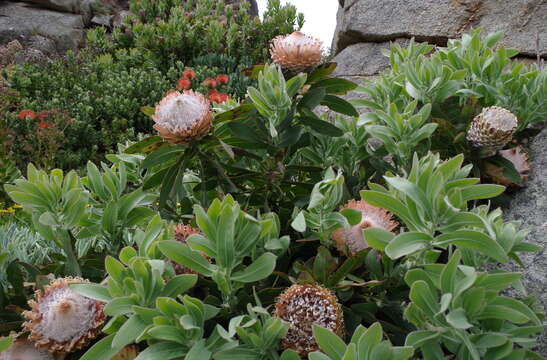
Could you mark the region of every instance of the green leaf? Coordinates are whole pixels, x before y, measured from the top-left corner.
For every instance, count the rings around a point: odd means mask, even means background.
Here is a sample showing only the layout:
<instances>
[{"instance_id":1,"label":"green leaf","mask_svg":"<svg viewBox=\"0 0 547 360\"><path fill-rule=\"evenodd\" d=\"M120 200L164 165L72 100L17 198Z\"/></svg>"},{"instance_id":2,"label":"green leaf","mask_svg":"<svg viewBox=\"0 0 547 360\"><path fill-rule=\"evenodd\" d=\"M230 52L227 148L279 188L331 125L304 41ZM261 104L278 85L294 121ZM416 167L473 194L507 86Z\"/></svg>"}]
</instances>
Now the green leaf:
<instances>
[{"instance_id":1,"label":"green leaf","mask_svg":"<svg viewBox=\"0 0 547 360\"><path fill-rule=\"evenodd\" d=\"M4 337L0 338L0 353L7 350L10 347L13 342L13 338L10 336L6 337ZM296 359L299 360L299 358Z\"/></svg>"},{"instance_id":2,"label":"green leaf","mask_svg":"<svg viewBox=\"0 0 547 360\"><path fill-rule=\"evenodd\" d=\"M500 262L504 262L508 261L507 255L502 247L494 240L487 235L478 231L468 230L462 230L458 231L455 231L451 233L443 234L435 238L434 246L446 246L452 244L465 248L468 248L482 253Z\"/></svg>"},{"instance_id":3,"label":"green leaf","mask_svg":"<svg viewBox=\"0 0 547 360\"><path fill-rule=\"evenodd\" d=\"M112 347L120 349L126 345L131 343L141 335L148 325L142 321L138 315L133 315L124 323L115 335L112 341Z\"/></svg>"},{"instance_id":4,"label":"green leaf","mask_svg":"<svg viewBox=\"0 0 547 360\"><path fill-rule=\"evenodd\" d=\"M162 291L160 296L165 297L171 297L175 298L179 295L185 292L196 284L197 280L197 274L184 274L180 275L174 277L169 280Z\"/></svg>"},{"instance_id":5,"label":"green leaf","mask_svg":"<svg viewBox=\"0 0 547 360\"><path fill-rule=\"evenodd\" d=\"M321 134L334 137L341 137L344 133L343 131L334 125L329 122L322 120L310 111L306 109L306 111L303 110L303 116L299 117L299 121L304 125L308 126L314 131Z\"/></svg>"},{"instance_id":6,"label":"green leaf","mask_svg":"<svg viewBox=\"0 0 547 360\"><path fill-rule=\"evenodd\" d=\"M348 223L352 226L356 225L360 223L362 218L362 212L354 209L346 208L340 211L340 213L347 219Z\"/></svg>"},{"instance_id":7,"label":"green leaf","mask_svg":"<svg viewBox=\"0 0 547 360\"><path fill-rule=\"evenodd\" d=\"M117 347L113 345L113 340L115 336L114 334L106 337L102 339L93 345L84 355L80 357L80 360L110 360L120 351L122 347Z\"/></svg>"},{"instance_id":8,"label":"green leaf","mask_svg":"<svg viewBox=\"0 0 547 360\"><path fill-rule=\"evenodd\" d=\"M313 334L318 344L322 351L334 360L341 360L346 350L346 346L342 339L332 332L324 328L314 325L313 326Z\"/></svg>"},{"instance_id":9,"label":"green leaf","mask_svg":"<svg viewBox=\"0 0 547 360\"><path fill-rule=\"evenodd\" d=\"M303 73L301 73L287 81L286 86L288 96L292 98L302 87L306 82L307 78L307 74Z\"/></svg>"},{"instance_id":10,"label":"green leaf","mask_svg":"<svg viewBox=\"0 0 547 360\"><path fill-rule=\"evenodd\" d=\"M209 277L213 275L214 266L207 261L202 255L197 252L190 249L187 245L174 241L158 241L158 247L163 254L172 260L197 272Z\"/></svg>"},{"instance_id":11,"label":"green leaf","mask_svg":"<svg viewBox=\"0 0 547 360\"><path fill-rule=\"evenodd\" d=\"M405 342L405 346L411 346L415 348L420 348L424 344L430 341L437 339L440 335L440 333L436 331L424 330L417 330L419 331L414 331L407 335Z\"/></svg>"},{"instance_id":12,"label":"green leaf","mask_svg":"<svg viewBox=\"0 0 547 360\"><path fill-rule=\"evenodd\" d=\"M268 252L263 254L250 265L243 270L235 273L231 277L232 281L237 281L245 283L255 282L263 279L267 277L272 273L275 268L276 260L276 256L273 254Z\"/></svg>"},{"instance_id":13,"label":"green leaf","mask_svg":"<svg viewBox=\"0 0 547 360\"><path fill-rule=\"evenodd\" d=\"M108 302L112 300L112 298L107 288L98 284L92 284L82 283L80 284L70 284L70 288L77 293L83 296L96 300L104 302Z\"/></svg>"},{"instance_id":14,"label":"green leaf","mask_svg":"<svg viewBox=\"0 0 547 360\"><path fill-rule=\"evenodd\" d=\"M290 349L286 349L281 355L279 359L280 360L300 360L300 356L294 351Z\"/></svg>"},{"instance_id":15,"label":"green leaf","mask_svg":"<svg viewBox=\"0 0 547 360\"><path fill-rule=\"evenodd\" d=\"M516 324L523 324L530 321L527 315L523 314L519 311L506 306L494 305L487 305L477 317L477 319L483 320L486 319L496 319L509 321Z\"/></svg>"},{"instance_id":16,"label":"green leaf","mask_svg":"<svg viewBox=\"0 0 547 360\"><path fill-rule=\"evenodd\" d=\"M417 306L425 313L431 317L432 317L439 312L439 305L437 297L432 291L428 284L425 281L419 280L412 284L409 297L412 302Z\"/></svg>"},{"instance_id":17,"label":"green leaf","mask_svg":"<svg viewBox=\"0 0 547 360\"><path fill-rule=\"evenodd\" d=\"M440 279L441 285L441 289L443 293L450 293L455 294L455 290L457 277L458 266L460 262L461 258L461 252L457 249L452 255L449 261L446 265L441 273Z\"/></svg>"},{"instance_id":18,"label":"green leaf","mask_svg":"<svg viewBox=\"0 0 547 360\"><path fill-rule=\"evenodd\" d=\"M189 351L184 359L187 360L208 360L210 359L212 354L207 348L205 343L205 339L202 339L194 344Z\"/></svg>"},{"instance_id":19,"label":"green leaf","mask_svg":"<svg viewBox=\"0 0 547 360\"><path fill-rule=\"evenodd\" d=\"M159 149L149 154L145 159L142 164L143 168L149 169L155 166L161 165L165 165L175 161L184 151L184 148L177 146L167 146Z\"/></svg>"},{"instance_id":20,"label":"green leaf","mask_svg":"<svg viewBox=\"0 0 547 360\"><path fill-rule=\"evenodd\" d=\"M148 153L168 144L163 141L163 138L159 136L150 136L136 143L125 149L124 153L129 154L144 153Z\"/></svg>"},{"instance_id":21,"label":"green leaf","mask_svg":"<svg viewBox=\"0 0 547 360\"><path fill-rule=\"evenodd\" d=\"M328 76L336 69L337 65L337 63L333 62L328 62L330 63L326 63L319 66L309 75L307 83L311 84L320 80L323 79Z\"/></svg>"},{"instance_id":22,"label":"green leaf","mask_svg":"<svg viewBox=\"0 0 547 360\"><path fill-rule=\"evenodd\" d=\"M397 259L403 256L405 256L427 248L431 243L433 239L430 235L424 233L418 232L409 232L405 233L402 233L398 235L386 246L385 251L388 256L392 259Z\"/></svg>"},{"instance_id":23,"label":"green leaf","mask_svg":"<svg viewBox=\"0 0 547 360\"><path fill-rule=\"evenodd\" d=\"M293 221L292 220L291 226L293 229L299 232L304 232L306 229L306 222L304 214L303 210L302 212L301 210Z\"/></svg>"},{"instance_id":24,"label":"green leaf","mask_svg":"<svg viewBox=\"0 0 547 360\"><path fill-rule=\"evenodd\" d=\"M320 87L324 88L328 94L332 94L343 95L350 91L355 89L358 85L348 80L340 78L330 78L322 80L317 82L312 86L315 88L320 88Z\"/></svg>"},{"instance_id":25,"label":"green leaf","mask_svg":"<svg viewBox=\"0 0 547 360\"><path fill-rule=\"evenodd\" d=\"M363 235L366 242L372 247L381 251L385 251L386 246L392 241L395 236L394 234L381 228L370 227L363 230Z\"/></svg>"},{"instance_id":26,"label":"green leaf","mask_svg":"<svg viewBox=\"0 0 547 360\"><path fill-rule=\"evenodd\" d=\"M339 97L332 95L326 95L321 102L321 104L326 106L333 111L342 114L350 116L355 117L359 116L359 114L352 104L345 100Z\"/></svg>"},{"instance_id":27,"label":"green leaf","mask_svg":"<svg viewBox=\"0 0 547 360\"><path fill-rule=\"evenodd\" d=\"M454 310L450 311L446 317L447 322L455 328L458 329L462 329L464 330L472 327L473 325L468 322L465 311L463 308L459 308Z\"/></svg>"},{"instance_id":28,"label":"green leaf","mask_svg":"<svg viewBox=\"0 0 547 360\"><path fill-rule=\"evenodd\" d=\"M147 116L153 116L155 113L155 108L153 107L144 106L140 107L141 112Z\"/></svg>"},{"instance_id":29,"label":"green leaf","mask_svg":"<svg viewBox=\"0 0 547 360\"><path fill-rule=\"evenodd\" d=\"M504 192L505 188L504 186L491 184L478 184L461 189L461 192L463 200L466 201L492 198L497 196Z\"/></svg>"},{"instance_id":30,"label":"green leaf","mask_svg":"<svg viewBox=\"0 0 547 360\"><path fill-rule=\"evenodd\" d=\"M157 359L167 360L180 358L186 355L187 349L186 347L182 347L180 344L172 342L161 342L148 347L143 351L141 352L135 360L159 360ZM90 360L95 360L93 359L87 359Z\"/></svg>"}]
</instances>

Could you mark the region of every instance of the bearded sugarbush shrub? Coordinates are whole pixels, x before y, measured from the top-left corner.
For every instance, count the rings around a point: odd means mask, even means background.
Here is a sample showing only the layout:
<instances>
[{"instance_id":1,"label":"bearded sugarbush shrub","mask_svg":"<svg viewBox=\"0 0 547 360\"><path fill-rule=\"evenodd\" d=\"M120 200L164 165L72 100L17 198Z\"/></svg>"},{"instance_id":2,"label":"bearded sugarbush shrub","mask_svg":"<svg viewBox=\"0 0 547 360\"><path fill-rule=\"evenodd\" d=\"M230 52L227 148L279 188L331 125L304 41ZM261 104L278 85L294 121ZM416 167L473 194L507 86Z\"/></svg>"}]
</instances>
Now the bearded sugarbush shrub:
<instances>
[{"instance_id":1,"label":"bearded sugarbush shrub","mask_svg":"<svg viewBox=\"0 0 547 360\"><path fill-rule=\"evenodd\" d=\"M256 66L246 72L254 81L245 98L212 105L203 92L186 89L165 94L155 107L142 107L142 113L150 117L150 136L120 146L118 153L107 155L112 165L88 163L85 176L53 170L50 174L30 166L26 177L5 188L13 200L21 204L42 237L61 249L53 284L42 288L25 314L30 341L68 352L90 340L88 348L62 355L83 360L115 359L133 355L138 359L265 359L269 360L374 359L540 359L532 349L542 328L543 315L532 297L507 297L503 290L523 288L519 274L492 268L495 263L518 259L520 253L540 251L540 247L526 242L518 223L503 220L502 213L489 202L504 192L504 186L480 183L466 154L447 156L445 152L432 152L425 140L436 134L437 126L430 121L437 105L429 103L449 99L428 90L411 99L395 83L389 91L374 93L377 98L396 96L384 107L367 103L376 110L360 116L351 103L340 97L358 86L350 81L329 77L337 64L320 62L298 50L300 42L282 56L297 56L286 61L271 50L273 64ZM500 117L489 117L487 108L473 129L477 145L496 147L510 136L499 136L487 129L498 124ZM16 351L21 333L0 340L0 350ZM78 319L77 326L60 327L51 314ZM392 52L392 57L421 53L422 46ZM193 69L183 68L180 75L192 83L198 76ZM44 285L37 280L53 267L36 267L36 288ZM452 74L446 90L460 84L462 73ZM46 322L57 336L42 342ZM208 76L204 88L227 79ZM316 115L319 104L337 114ZM513 133L514 116L493 109L508 119ZM66 276L90 278L67 284ZM37 305L45 300L56 305L43 310ZM91 340L104 317L103 333ZM48 300L60 283L61 294ZM380 78L376 87L387 86L388 80ZM295 63L305 71L295 73ZM368 141L376 136L383 144ZM37 315L47 309L48 316Z\"/></svg>"}]
</instances>

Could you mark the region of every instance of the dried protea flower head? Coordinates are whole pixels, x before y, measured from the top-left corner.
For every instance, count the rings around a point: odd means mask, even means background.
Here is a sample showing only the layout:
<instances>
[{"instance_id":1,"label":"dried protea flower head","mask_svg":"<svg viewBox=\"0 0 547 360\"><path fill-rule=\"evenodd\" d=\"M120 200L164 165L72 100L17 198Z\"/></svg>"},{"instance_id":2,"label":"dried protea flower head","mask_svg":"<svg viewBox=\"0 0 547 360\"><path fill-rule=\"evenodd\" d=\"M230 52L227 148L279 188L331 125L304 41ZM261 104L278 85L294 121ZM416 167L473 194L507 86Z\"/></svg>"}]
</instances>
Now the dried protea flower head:
<instances>
[{"instance_id":1,"label":"dried protea flower head","mask_svg":"<svg viewBox=\"0 0 547 360\"><path fill-rule=\"evenodd\" d=\"M521 146L519 146L505 150L500 150L498 154L512 163L516 171L519 173L521 180L526 180L529 176L531 168L528 160L528 156ZM512 186L519 185L505 175L502 167L490 163L486 163L485 170L486 175L495 183L506 186Z\"/></svg>"},{"instance_id":2,"label":"dried protea flower head","mask_svg":"<svg viewBox=\"0 0 547 360\"><path fill-rule=\"evenodd\" d=\"M196 234L201 234L200 230L187 225L182 224L178 224L174 226L174 232L175 240L182 243L186 243L186 241L191 235ZM177 275L184 274L198 274L193 270L188 268L173 261L172 260L172 264ZM206 254L200 252L201 255L209 261L211 260Z\"/></svg>"},{"instance_id":3,"label":"dried protea flower head","mask_svg":"<svg viewBox=\"0 0 547 360\"><path fill-rule=\"evenodd\" d=\"M293 350L304 356L311 352L319 350L319 347L315 340L312 330L312 326L316 325L332 331L340 336L344 333L343 313L340 305L335 295L329 290L318 285L306 284L295 284L284 291L279 297L275 305L276 309L274 315L289 323L289 329L286 336L282 340L283 347Z\"/></svg>"},{"instance_id":4,"label":"dried protea flower head","mask_svg":"<svg viewBox=\"0 0 547 360\"><path fill-rule=\"evenodd\" d=\"M82 278L58 278L50 284L44 287L43 291L38 290L35 294L35 299L28 302L31 310L23 312L26 321L23 325L24 331L30 331L29 340L34 342L37 347L46 348L51 352L55 351L70 352L81 348L100 333L100 328L104 321L105 317L103 310L104 303L79 295L70 288L69 284L88 282Z\"/></svg>"},{"instance_id":5,"label":"dried protea flower head","mask_svg":"<svg viewBox=\"0 0 547 360\"><path fill-rule=\"evenodd\" d=\"M320 63L322 58L322 41L297 31L287 35L282 35L275 37L272 41L270 51L272 60L283 68L296 72L302 71L314 67Z\"/></svg>"},{"instance_id":6,"label":"dried protea flower head","mask_svg":"<svg viewBox=\"0 0 547 360\"><path fill-rule=\"evenodd\" d=\"M364 201L351 200L347 204L340 207L340 211L348 208L361 212L361 222L347 229L341 227L332 233L332 237L338 250L343 254L348 255L354 255L358 252L363 250L369 247L363 235L363 230L370 227L381 228L387 231L391 231L397 227L398 223L392 220L392 214L385 210L372 205Z\"/></svg>"},{"instance_id":7,"label":"dried protea flower head","mask_svg":"<svg viewBox=\"0 0 547 360\"><path fill-rule=\"evenodd\" d=\"M39 349L35 347L33 343L26 338L17 338L10 347L10 348L5 351L0 353L0 360L54 360L53 355L44 349Z\"/></svg>"},{"instance_id":8,"label":"dried protea flower head","mask_svg":"<svg viewBox=\"0 0 547 360\"><path fill-rule=\"evenodd\" d=\"M475 117L471 123L470 127L467 134L467 138L475 147L499 149L506 145L511 139L518 125L518 120L514 114L503 108L496 106L492 106L483 109L480 114Z\"/></svg>"},{"instance_id":9,"label":"dried protea flower head","mask_svg":"<svg viewBox=\"0 0 547 360\"><path fill-rule=\"evenodd\" d=\"M168 141L176 144L183 143L198 139L206 134L211 128L212 115L209 102L202 94L189 90L181 92L173 91L168 93L155 108L155 113L152 117L155 123L154 128L162 138Z\"/></svg>"}]
</instances>

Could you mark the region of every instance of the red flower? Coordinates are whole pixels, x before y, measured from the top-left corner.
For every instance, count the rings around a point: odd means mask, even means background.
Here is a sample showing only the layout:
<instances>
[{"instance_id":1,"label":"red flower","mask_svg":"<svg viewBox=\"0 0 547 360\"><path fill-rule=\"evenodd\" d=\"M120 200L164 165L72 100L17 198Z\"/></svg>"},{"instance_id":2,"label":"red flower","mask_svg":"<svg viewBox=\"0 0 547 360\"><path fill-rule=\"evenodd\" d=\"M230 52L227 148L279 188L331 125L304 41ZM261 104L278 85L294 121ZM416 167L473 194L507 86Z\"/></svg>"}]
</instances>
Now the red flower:
<instances>
[{"instance_id":1,"label":"red flower","mask_svg":"<svg viewBox=\"0 0 547 360\"><path fill-rule=\"evenodd\" d=\"M41 129L46 129L51 127L53 125L50 123L45 121L41 121L38 123L38 127Z\"/></svg>"},{"instance_id":2,"label":"red flower","mask_svg":"<svg viewBox=\"0 0 547 360\"><path fill-rule=\"evenodd\" d=\"M218 92L217 90L211 90L208 95L208 99L212 102L219 103L223 103L229 100L230 98L227 94Z\"/></svg>"},{"instance_id":3,"label":"red flower","mask_svg":"<svg viewBox=\"0 0 547 360\"><path fill-rule=\"evenodd\" d=\"M36 113L31 110L26 109L21 111L18 116L20 120L32 120L36 119Z\"/></svg>"},{"instance_id":4,"label":"red flower","mask_svg":"<svg viewBox=\"0 0 547 360\"><path fill-rule=\"evenodd\" d=\"M216 81L219 83L224 84L228 84L229 80L229 79L228 75L224 74L218 74L216 77Z\"/></svg>"},{"instance_id":5,"label":"red flower","mask_svg":"<svg viewBox=\"0 0 547 360\"><path fill-rule=\"evenodd\" d=\"M213 88L217 86L217 81L214 79L210 78L206 78L203 82L203 84L210 88Z\"/></svg>"},{"instance_id":6,"label":"red flower","mask_svg":"<svg viewBox=\"0 0 547 360\"><path fill-rule=\"evenodd\" d=\"M50 113L50 111L46 110L41 110L38 115L38 119L43 122L44 121L46 120Z\"/></svg>"},{"instance_id":7,"label":"red flower","mask_svg":"<svg viewBox=\"0 0 547 360\"><path fill-rule=\"evenodd\" d=\"M180 90L186 90L190 89L191 85L191 81L190 79L185 77L182 77L178 80L177 85L177 89Z\"/></svg>"},{"instance_id":8,"label":"red flower","mask_svg":"<svg viewBox=\"0 0 547 360\"><path fill-rule=\"evenodd\" d=\"M190 69L185 69L183 73L183 77L185 77L191 80L195 78L196 76L196 74L194 70Z\"/></svg>"}]
</instances>

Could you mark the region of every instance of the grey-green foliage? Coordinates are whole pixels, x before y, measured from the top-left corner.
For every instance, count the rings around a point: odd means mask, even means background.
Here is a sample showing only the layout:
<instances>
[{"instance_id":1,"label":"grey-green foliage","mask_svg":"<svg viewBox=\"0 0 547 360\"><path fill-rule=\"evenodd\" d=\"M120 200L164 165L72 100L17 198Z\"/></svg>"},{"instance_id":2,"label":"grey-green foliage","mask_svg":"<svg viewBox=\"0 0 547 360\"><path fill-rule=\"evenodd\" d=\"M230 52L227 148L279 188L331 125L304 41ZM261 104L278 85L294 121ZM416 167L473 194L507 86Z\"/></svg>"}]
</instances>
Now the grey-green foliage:
<instances>
[{"instance_id":1,"label":"grey-green foliage","mask_svg":"<svg viewBox=\"0 0 547 360\"><path fill-rule=\"evenodd\" d=\"M445 349L456 355L458 359L488 360L501 359L537 359L541 357L528 349L536 345L536 337L544 328L541 321L533 309L525 302L498 294L520 278L521 274L504 272L479 272L475 268L461 264L462 254L456 249L447 264L427 264L407 272L405 279L410 288L410 303L405 312L405 318L414 324L418 330L408 334L405 344L421 350L424 360L443 359Z\"/></svg>"},{"instance_id":2,"label":"grey-green foliage","mask_svg":"<svg viewBox=\"0 0 547 360\"><path fill-rule=\"evenodd\" d=\"M350 343L346 345L342 339L332 332L326 329L316 326L313 327L313 334L322 352L313 352L308 355L309 360L375 360L379 359L386 360L403 360L411 358L415 350L411 346L399 347L394 346L387 340L383 341L383 330L380 322L375 322L368 329L360 324L354 332L351 338Z\"/></svg>"},{"instance_id":3,"label":"grey-green foliage","mask_svg":"<svg viewBox=\"0 0 547 360\"><path fill-rule=\"evenodd\" d=\"M231 308L237 304L237 292L247 284L257 282L266 278L272 273L275 267L277 257L271 251L265 251L265 237L271 241L269 232L275 219L269 218L258 220L241 210L239 204L229 195L222 200L215 199L207 210L198 205L194 205L194 213L196 217L196 222L203 235L199 234L191 235L187 240L187 245L174 241L161 242L158 247L168 258L201 274L212 279L216 284L222 295L222 302L224 307ZM248 265L244 265L244 259L250 257L252 262ZM198 251L208 256L212 261L206 260Z\"/></svg>"},{"instance_id":4,"label":"grey-green foliage","mask_svg":"<svg viewBox=\"0 0 547 360\"><path fill-rule=\"evenodd\" d=\"M492 198L504 191L504 186L488 184L478 184L479 179L467 177L471 169L471 165L462 166L463 160L462 154L443 162L438 155L430 154L422 158L414 157L412 169L407 176L384 176L389 188L374 184L371 189L361 193L363 199L373 205L388 209L403 221L406 230L396 235L380 229L370 228L365 230L367 240L372 246L384 251L392 259L411 257L418 263L434 260L440 255L438 249L461 248L465 255L465 265L478 266L493 262L505 262L512 258L518 257L517 252L524 251L539 251L538 247L523 241L523 233L517 231L514 223L504 224L499 215L499 211L489 213L487 208L474 209L468 204L472 201Z\"/></svg>"},{"instance_id":5,"label":"grey-green foliage","mask_svg":"<svg viewBox=\"0 0 547 360\"><path fill-rule=\"evenodd\" d=\"M35 266L43 265L51 260L50 255L59 251L57 246L45 240L42 236L31 229L22 225L13 223L8 223L0 226L0 286L7 286L8 284L6 267L13 261L23 262Z\"/></svg>"}]
</instances>

